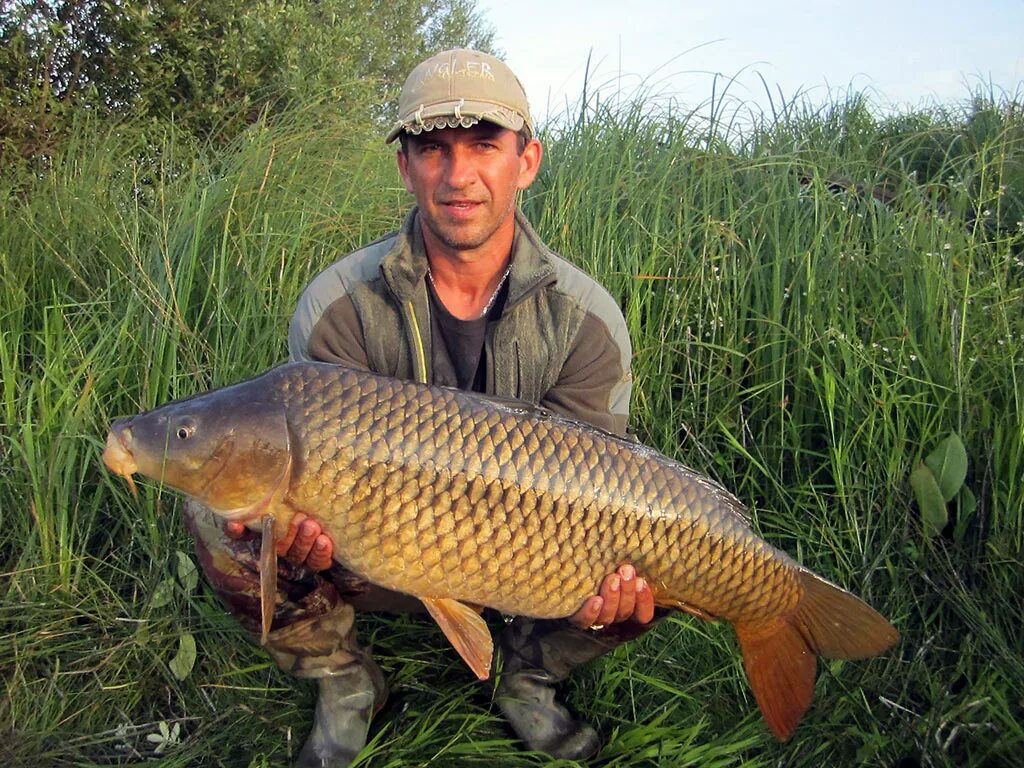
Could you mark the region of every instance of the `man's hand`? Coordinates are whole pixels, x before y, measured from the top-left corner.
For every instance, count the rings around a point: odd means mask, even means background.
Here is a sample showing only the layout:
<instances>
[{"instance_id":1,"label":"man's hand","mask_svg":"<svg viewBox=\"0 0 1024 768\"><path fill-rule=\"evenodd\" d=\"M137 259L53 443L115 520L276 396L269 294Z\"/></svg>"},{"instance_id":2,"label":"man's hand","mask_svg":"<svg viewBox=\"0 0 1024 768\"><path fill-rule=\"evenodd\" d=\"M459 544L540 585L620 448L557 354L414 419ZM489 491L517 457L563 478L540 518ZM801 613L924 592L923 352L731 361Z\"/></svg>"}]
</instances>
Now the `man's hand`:
<instances>
[{"instance_id":1,"label":"man's hand","mask_svg":"<svg viewBox=\"0 0 1024 768\"><path fill-rule=\"evenodd\" d=\"M276 549L278 554L296 565L302 565L314 571L326 570L330 567L333 557L333 543L330 537L323 532L319 523L301 513L296 513L292 519L285 537L276 543ZM242 523L228 522L224 526L226 534L231 538L239 539L248 531Z\"/></svg>"},{"instance_id":2,"label":"man's hand","mask_svg":"<svg viewBox=\"0 0 1024 768\"><path fill-rule=\"evenodd\" d=\"M654 605L653 594L645 579L636 577L635 569L628 563L619 567L615 573L606 577L602 583L599 594L587 599L577 613L569 617L569 621L576 626L584 629L602 627L607 625L631 620L639 624L646 624L652 621L654 616Z\"/></svg>"}]
</instances>

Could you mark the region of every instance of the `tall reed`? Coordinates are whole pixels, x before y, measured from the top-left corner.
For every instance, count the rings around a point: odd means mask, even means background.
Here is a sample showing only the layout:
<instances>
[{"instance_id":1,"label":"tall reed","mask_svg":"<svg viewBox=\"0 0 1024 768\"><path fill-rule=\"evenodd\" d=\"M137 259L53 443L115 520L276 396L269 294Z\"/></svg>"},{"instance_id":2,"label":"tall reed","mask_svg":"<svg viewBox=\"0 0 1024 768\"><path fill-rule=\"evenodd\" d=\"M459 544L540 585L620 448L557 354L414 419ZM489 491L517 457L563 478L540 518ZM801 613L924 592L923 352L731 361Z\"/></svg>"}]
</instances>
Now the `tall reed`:
<instances>
[{"instance_id":1,"label":"tall reed","mask_svg":"<svg viewBox=\"0 0 1024 768\"><path fill-rule=\"evenodd\" d=\"M1010 764L1024 744L1024 730L1012 713L1024 684L1019 631L1024 495L1022 252L1024 202L1024 122L1016 95L976 94L965 105L879 118L854 94L822 107L791 103L742 126L717 104L714 119L649 100L607 102L591 96L545 128L546 164L522 204L546 242L606 284L624 309L634 346L634 428L642 440L720 479L752 506L761 534L823 574L861 594L897 623L905 638L895 653L872 662L823 665L815 704L791 744L774 745L757 716L732 640L722 627L678 617L572 678L570 699L609 739L601 760L608 765ZM114 764L160 755L165 765L282 764L309 727L311 691L280 673L193 578L173 496L145 485L139 504L99 466L103 436L110 418L257 373L284 358L287 320L303 285L332 260L396 226L409 202L380 138L369 126L316 104L286 123L256 125L225 152L212 156L168 129L149 125L84 125L43 174L2 179L0 222L0 573L1 752L10 764ZM484 692L467 679L435 630L412 619L365 617L360 626L395 685L364 758L373 765L537 764L516 749ZM948 529L925 538L908 475L950 432L960 436L968 455L967 489L951 501ZM197 645L196 665L181 676L180 655L186 633Z\"/></svg>"}]
</instances>

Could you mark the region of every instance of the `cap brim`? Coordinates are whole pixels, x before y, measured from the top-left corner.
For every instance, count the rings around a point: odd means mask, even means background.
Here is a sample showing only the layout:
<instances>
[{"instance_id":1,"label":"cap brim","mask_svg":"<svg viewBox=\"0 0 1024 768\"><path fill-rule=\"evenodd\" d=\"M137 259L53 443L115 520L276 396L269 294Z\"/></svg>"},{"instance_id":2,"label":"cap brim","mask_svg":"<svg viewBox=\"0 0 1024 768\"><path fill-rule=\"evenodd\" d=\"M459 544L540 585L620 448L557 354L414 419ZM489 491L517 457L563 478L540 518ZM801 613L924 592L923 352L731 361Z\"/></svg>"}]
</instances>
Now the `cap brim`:
<instances>
[{"instance_id":1,"label":"cap brim","mask_svg":"<svg viewBox=\"0 0 1024 768\"><path fill-rule=\"evenodd\" d=\"M526 123L526 119L517 111L506 106L492 102L460 100L442 102L428 106L422 106L415 111L401 117L392 127L385 138L385 143L391 143L403 132L414 134L441 128L470 127L482 119L513 131L520 131Z\"/></svg>"}]
</instances>

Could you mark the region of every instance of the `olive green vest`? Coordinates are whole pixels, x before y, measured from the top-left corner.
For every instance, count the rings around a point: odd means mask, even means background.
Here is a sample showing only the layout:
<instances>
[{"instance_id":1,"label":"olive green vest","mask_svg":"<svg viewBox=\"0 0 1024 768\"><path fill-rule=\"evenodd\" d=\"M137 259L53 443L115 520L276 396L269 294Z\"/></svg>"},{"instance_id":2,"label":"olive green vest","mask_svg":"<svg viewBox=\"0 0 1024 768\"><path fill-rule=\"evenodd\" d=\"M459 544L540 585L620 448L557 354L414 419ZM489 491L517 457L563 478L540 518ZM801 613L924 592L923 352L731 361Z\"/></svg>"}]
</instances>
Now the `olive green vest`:
<instances>
[{"instance_id":1,"label":"olive green vest","mask_svg":"<svg viewBox=\"0 0 1024 768\"><path fill-rule=\"evenodd\" d=\"M537 402L556 384L587 311L602 319L622 354L622 371L629 372L631 349L621 311L605 290L587 275L550 251L541 241L518 209L506 303L500 319L488 324L484 353L487 367L488 394ZM425 278L427 261L415 207L399 230L351 254L322 272L304 293L292 322L290 344L294 358L303 358L304 340L327 307L342 295L350 296L360 322L370 369L390 375L432 384L430 307ZM627 415L630 381L627 374L611 398L610 413Z\"/></svg>"}]
</instances>

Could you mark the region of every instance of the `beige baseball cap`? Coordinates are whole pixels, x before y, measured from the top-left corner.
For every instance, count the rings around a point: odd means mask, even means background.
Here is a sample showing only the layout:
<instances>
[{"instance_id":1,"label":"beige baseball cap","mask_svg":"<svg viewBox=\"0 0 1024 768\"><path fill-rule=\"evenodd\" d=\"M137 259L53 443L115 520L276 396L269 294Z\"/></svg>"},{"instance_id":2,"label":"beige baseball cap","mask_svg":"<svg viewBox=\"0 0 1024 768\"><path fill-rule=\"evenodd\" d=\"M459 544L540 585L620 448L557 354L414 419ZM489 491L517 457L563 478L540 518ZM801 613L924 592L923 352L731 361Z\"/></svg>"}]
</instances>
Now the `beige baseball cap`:
<instances>
[{"instance_id":1,"label":"beige baseball cap","mask_svg":"<svg viewBox=\"0 0 1024 768\"><path fill-rule=\"evenodd\" d=\"M503 62L491 55L470 49L454 49L434 55L414 68L404 83L399 99L399 118L386 136L386 143L390 143L403 131L414 134L441 128L468 127L485 120L517 132L526 126L532 136L534 129L525 92L518 78Z\"/></svg>"}]
</instances>

